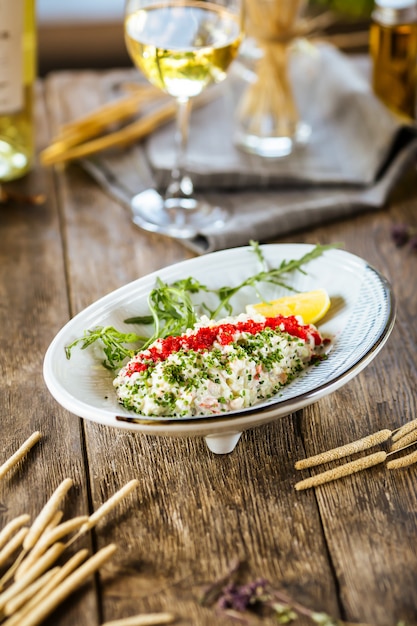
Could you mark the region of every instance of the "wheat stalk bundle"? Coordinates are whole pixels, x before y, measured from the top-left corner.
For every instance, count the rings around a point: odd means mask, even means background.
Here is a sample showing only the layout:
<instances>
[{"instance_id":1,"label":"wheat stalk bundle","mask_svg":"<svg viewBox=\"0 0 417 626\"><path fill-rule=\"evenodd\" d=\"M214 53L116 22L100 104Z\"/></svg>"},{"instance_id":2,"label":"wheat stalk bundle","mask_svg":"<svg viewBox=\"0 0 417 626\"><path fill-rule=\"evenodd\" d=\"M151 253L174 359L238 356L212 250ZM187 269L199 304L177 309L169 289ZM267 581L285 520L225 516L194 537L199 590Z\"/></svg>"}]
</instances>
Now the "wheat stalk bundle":
<instances>
[{"instance_id":1,"label":"wheat stalk bundle","mask_svg":"<svg viewBox=\"0 0 417 626\"><path fill-rule=\"evenodd\" d=\"M300 17L306 3L306 0L246 0L248 35L254 38L261 49L262 53L258 63L255 81L249 85L240 102L238 114L241 122L246 128L248 133L259 136L290 136L294 134L299 116L288 74L288 65L291 46L294 41L302 32Z\"/></svg>"}]
</instances>

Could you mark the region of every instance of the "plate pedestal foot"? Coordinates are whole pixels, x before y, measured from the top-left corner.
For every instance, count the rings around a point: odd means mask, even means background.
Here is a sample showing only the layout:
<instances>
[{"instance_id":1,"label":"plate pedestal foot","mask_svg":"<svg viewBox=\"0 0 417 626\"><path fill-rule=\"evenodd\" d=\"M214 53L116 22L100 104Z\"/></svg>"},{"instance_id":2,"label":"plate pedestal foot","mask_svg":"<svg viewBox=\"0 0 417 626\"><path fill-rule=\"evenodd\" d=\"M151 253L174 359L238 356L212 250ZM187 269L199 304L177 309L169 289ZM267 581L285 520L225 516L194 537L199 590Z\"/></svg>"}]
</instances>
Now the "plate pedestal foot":
<instances>
[{"instance_id":1,"label":"plate pedestal foot","mask_svg":"<svg viewBox=\"0 0 417 626\"><path fill-rule=\"evenodd\" d=\"M239 440L242 433L228 433L220 435L207 435L205 439L208 449L215 454L227 454L232 452L236 446Z\"/></svg>"}]
</instances>

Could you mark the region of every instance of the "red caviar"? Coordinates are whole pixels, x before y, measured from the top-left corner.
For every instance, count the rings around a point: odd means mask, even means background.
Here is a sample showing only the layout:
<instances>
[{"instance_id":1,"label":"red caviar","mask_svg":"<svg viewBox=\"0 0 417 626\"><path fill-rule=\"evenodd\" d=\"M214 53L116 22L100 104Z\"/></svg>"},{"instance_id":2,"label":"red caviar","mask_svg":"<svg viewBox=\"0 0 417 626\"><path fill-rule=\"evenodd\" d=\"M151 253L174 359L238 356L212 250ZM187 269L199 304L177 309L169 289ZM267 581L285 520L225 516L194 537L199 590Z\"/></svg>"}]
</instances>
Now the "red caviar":
<instances>
[{"instance_id":1,"label":"red caviar","mask_svg":"<svg viewBox=\"0 0 417 626\"><path fill-rule=\"evenodd\" d=\"M266 328L277 329L304 340L310 335L314 338L315 345L320 345L322 341L321 335L313 326L300 324L294 316L285 317L280 315L273 318L267 318L261 322L257 322L251 319L234 323L226 323L209 327L203 327L190 335L172 336L158 339L151 347L138 354L135 359L129 363L126 373L129 376L136 372L146 371L150 362L164 361L172 354L182 349L186 351L202 351L210 349L216 341L224 346L234 342L236 333L240 332L255 335Z\"/></svg>"}]
</instances>

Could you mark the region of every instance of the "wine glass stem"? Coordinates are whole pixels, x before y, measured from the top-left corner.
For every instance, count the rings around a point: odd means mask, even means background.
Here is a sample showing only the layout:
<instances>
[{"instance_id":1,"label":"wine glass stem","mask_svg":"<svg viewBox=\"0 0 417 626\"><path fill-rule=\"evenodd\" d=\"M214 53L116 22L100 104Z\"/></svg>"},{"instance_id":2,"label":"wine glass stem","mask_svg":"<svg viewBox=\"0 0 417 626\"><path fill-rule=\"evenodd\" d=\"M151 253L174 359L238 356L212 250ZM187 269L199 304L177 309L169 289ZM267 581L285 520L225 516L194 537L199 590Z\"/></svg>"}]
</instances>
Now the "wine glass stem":
<instances>
[{"instance_id":1,"label":"wine glass stem","mask_svg":"<svg viewBox=\"0 0 417 626\"><path fill-rule=\"evenodd\" d=\"M175 146L176 152L175 163L171 173L171 180L167 189L166 197L192 197L193 193L193 185L191 179L186 171L186 159L188 142L189 124L191 108L191 100L187 97L178 97L177 101L176 126L175 139Z\"/></svg>"}]
</instances>

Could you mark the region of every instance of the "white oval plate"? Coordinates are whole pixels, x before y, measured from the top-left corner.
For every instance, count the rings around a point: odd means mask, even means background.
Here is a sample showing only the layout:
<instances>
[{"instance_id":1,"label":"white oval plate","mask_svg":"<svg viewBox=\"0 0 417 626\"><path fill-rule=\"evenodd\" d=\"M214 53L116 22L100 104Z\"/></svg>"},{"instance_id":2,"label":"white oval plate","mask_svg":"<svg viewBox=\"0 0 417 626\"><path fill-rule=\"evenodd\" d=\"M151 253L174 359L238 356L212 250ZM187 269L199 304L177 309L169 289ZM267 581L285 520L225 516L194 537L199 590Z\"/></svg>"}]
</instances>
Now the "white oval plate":
<instances>
[{"instance_id":1,"label":"white oval plate","mask_svg":"<svg viewBox=\"0 0 417 626\"><path fill-rule=\"evenodd\" d=\"M122 331L148 335L146 328L124 323L126 318L147 314L147 296L154 286L157 276L167 283L192 276L210 288L237 285L261 269L259 261L251 246L217 252L176 264L132 282L105 296L78 314L61 329L47 350L44 361L44 379L51 394L64 408L78 416L109 426L150 434L168 436L204 436L210 449L217 453L229 452L234 448L243 430L262 424L305 407L346 384L373 360L388 338L393 327L395 318L395 303L390 285L382 275L360 258L340 249L330 249L303 267L304 272L294 272L285 280L298 290L307 291L322 287L328 291L332 304L329 312L319 325L321 333L332 338L331 349L326 360L304 372L276 396L244 411L208 417L172 419L143 417L127 410L118 403L112 383L113 374L102 366L102 352L93 346L85 350L75 348L70 359L66 358L65 347L93 327L111 325ZM277 267L284 260L299 259L314 247L308 244L272 244L261 247L269 267ZM234 315L245 311L245 305L258 301L254 288L245 288L237 293L232 302ZM273 299L289 293L286 289L262 284L259 288L263 299ZM203 293L202 299L210 305L210 296Z\"/></svg>"}]
</instances>

